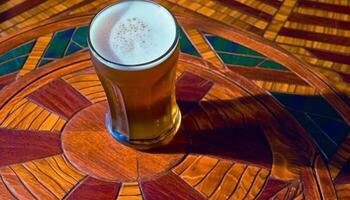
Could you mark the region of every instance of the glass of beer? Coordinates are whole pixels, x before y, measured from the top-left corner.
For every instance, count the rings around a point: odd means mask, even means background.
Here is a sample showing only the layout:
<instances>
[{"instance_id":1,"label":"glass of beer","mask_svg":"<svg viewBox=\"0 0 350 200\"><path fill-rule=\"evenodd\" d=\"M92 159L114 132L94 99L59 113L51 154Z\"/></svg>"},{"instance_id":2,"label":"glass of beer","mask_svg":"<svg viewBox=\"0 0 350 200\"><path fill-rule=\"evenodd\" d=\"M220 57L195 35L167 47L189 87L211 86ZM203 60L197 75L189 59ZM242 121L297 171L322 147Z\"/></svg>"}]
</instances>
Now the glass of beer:
<instances>
[{"instance_id":1,"label":"glass of beer","mask_svg":"<svg viewBox=\"0 0 350 200\"><path fill-rule=\"evenodd\" d=\"M176 67L179 55L179 28L175 18L167 9L151 1L141 0L121 1L102 10L95 16L90 25L88 39L93 65L106 93L109 107L106 117L106 125L108 130L118 141L138 149L147 149L168 143L174 136L179 128L181 121L181 114L175 98L175 79Z\"/></svg>"}]
</instances>

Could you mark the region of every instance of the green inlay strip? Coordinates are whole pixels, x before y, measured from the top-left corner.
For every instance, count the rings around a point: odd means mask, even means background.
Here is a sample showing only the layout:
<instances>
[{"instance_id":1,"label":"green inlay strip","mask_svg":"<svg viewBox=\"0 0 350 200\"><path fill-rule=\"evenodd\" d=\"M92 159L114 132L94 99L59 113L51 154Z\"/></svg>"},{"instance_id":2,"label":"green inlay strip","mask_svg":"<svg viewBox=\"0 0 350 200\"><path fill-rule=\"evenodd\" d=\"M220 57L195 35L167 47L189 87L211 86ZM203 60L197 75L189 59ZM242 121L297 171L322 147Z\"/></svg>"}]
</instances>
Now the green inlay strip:
<instances>
[{"instance_id":1,"label":"green inlay strip","mask_svg":"<svg viewBox=\"0 0 350 200\"><path fill-rule=\"evenodd\" d=\"M29 54L31 51L36 41L37 40L34 40L30 41L7 52L1 56L0 57L0 63L2 63L6 61L7 60L12 59L18 57L22 55Z\"/></svg>"},{"instance_id":2,"label":"green inlay strip","mask_svg":"<svg viewBox=\"0 0 350 200\"><path fill-rule=\"evenodd\" d=\"M10 60L12 61L4 62L4 63L0 65L0 76L5 75L10 73L15 72L21 69L26 61L28 56L23 56L16 59Z\"/></svg>"},{"instance_id":3,"label":"green inlay strip","mask_svg":"<svg viewBox=\"0 0 350 200\"><path fill-rule=\"evenodd\" d=\"M250 67L252 67L256 66L263 61L263 59L257 58L248 57L244 56L232 55L233 54L218 53L219 57L227 64L238 65Z\"/></svg>"}]
</instances>

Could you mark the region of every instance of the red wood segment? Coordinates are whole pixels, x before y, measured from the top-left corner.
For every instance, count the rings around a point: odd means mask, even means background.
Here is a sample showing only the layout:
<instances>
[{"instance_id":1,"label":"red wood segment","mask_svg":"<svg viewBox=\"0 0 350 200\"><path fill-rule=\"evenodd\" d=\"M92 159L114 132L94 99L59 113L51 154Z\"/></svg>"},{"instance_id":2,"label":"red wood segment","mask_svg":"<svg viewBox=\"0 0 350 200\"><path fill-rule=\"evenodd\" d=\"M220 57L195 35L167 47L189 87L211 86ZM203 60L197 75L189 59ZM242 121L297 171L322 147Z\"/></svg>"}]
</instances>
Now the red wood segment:
<instances>
[{"instance_id":1,"label":"red wood segment","mask_svg":"<svg viewBox=\"0 0 350 200\"><path fill-rule=\"evenodd\" d=\"M94 199L112 200L116 199L116 197L119 191L121 184L121 183L106 182L91 177L87 177L89 178L83 180L79 185L77 185L75 189L73 189L71 193L67 195L67 200L77 200L81 199L86 200L96 200Z\"/></svg>"},{"instance_id":2,"label":"red wood segment","mask_svg":"<svg viewBox=\"0 0 350 200\"><path fill-rule=\"evenodd\" d=\"M0 76L0 90L5 86L15 80L17 75L17 72L9 74L2 76Z\"/></svg>"},{"instance_id":3,"label":"red wood segment","mask_svg":"<svg viewBox=\"0 0 350 200\"><path fill-rule=\"evenodd\" d=\"M335 62L343 63L345 64L349 64L350 66L350 55L348 54L341 54L333 53L328 51L324 51L310 48L305 48L309 51L316 57L321 59L328 60ZM349 25L350 27L350 24Z\"/></svg>"},{"instance_id":4,"label":"red wood segment","mask_svg":"<svg viewBox=\"0 0 350 200\"><path fill-rule=\"evenodd\" d=\"M28 97L30 100L66 118L70 118L72 116L78 111L92 104L89 100L88 100L81 94L71 86L67 83L61 79L58 79L54 81L37 90Z\"/></svg>"},{"instance_id":5,"label":"red wood segment","mask_svg":"<svg viewBox=\"0 0 350 200\"><path fill-rule=\"evenodd\" d=\"M0 13L0 23L5 21L30 9L41 3L45 2L47 0L32 0L28 1L28 0L20 4L15 6L4 12Z\"/></svg>"},{"instance_id":6,"label":"red wood segment","mask_svg":"<svg viewBox=\"0 0 350 200\"><path fill-rule=\"evenodd\" d=\"M231 66L233 67L229 67L229 69L244 76L249 79L254 80L272 81L274 82L289 83L293 84L308 85L307 83L295 74L291 72L276 70L258 68L254 68L235 66Z\"/></svg>"},{"instance_id":7,"label":"red wood segment","mask_svg":"<svg viewBox=\"0 0 350 200\"><path fill-rule=\"evenodd\" d=\"M250 7L241 3L237 2L239 1L225 0L216 0L230 6L234 8L235 9L240 10L252 16L257 17L260 19L267 21L271 21L271 20L273 16L268 13L263 12L260 10L253 8L255 7Z\"/></svg>"},{"instance_id":8,"label":"red wood segment","mask_svg":"<svg viewBox=\"0 0 350 200\"><path fill-rule=\"evenodd\" d=\"M189 111L203 98L205 94L209 91L213 84L212 82L203 78L188 72L186 72L177 80L176 87L176 97L180 108L183 115Z\"/></svg>"},{"instance_id":9,"label":"red wood segment","mask_svg":"<svg viewBox=\"0 0 350 200\"><path fill-rule=\"evenodd\" d=\"M342 29L350 30L350 22L343 21L332 19L321 17L314 16L301 14L297 13L293 13L289 16L288 21L297 22L299 22L305 24L322 25L320 26L332 27Z\"/></svg>"},{"instance_id":10,"label":"red wood segment","mask_svg":"<svg viewBox=\"0 0 350 200\"><path fill-rule=\"evenodd\" d=\"M350 44L350 38L348 37L339 36L328 34L318 33L307 31L298 30L287 28L282 28L279 33L279 35L283 36L287 36L296 38L300 38L306 40L318 41L323 42L329 43L331 41L332 44L336 44L349 46Z\"/></svg>"},{"instance_id":11,"label":"red wood segment","mask_svg":"<svg viewBox=\"0 0 350 200\"><path fill-rule=\"evenodd\" d=\"M263 190L259 196L258 196L257 200L264 200L269 199L274 196L274 195L285 187L286 187L287 183L286 183L282 181L273 179L269 179L265 185Z\"/></svg>"},{"instance_id":12,"label":"red wood segment","mask_svg":"<svg viewBox=\"0 0 350 200\"><path fill-rule=\"evenodd\" d=\"M60 154L62 151L60 147L61 146L60 137L59 133L48 132L44 131L15 130L4 129L0 129L0 166L1 166L28 161L30 160L42 158L58 154Z\"/></svg>"},{"instance_id":13,"label":"red wood segment","mask_svg":"<svg viewBox=\"0 0 350 200\"><path fill-rule=\"evenodd\" d=\"M145 199L160 200L185 200L192 199L190 200L202 199L206 199L200 193L183 181L180 177L171 172L155 179L143 181L142 180L141 185L142 191Z\"/></svg>"},{"instance_id":14,"label":"red wood segment","mask_svg":"<svg viewBox=\"0 0 350 200\"><path fill-rule=\"evenodd\" d=\"M317 2L318 1L302 0L298 0L298 6L301 7L307 7L315 9L321 9L327 11L331 11L339 13L349 14L350 12L350 7L348 6L337 5L333 4Z\"/></svg>"}]
</instances>

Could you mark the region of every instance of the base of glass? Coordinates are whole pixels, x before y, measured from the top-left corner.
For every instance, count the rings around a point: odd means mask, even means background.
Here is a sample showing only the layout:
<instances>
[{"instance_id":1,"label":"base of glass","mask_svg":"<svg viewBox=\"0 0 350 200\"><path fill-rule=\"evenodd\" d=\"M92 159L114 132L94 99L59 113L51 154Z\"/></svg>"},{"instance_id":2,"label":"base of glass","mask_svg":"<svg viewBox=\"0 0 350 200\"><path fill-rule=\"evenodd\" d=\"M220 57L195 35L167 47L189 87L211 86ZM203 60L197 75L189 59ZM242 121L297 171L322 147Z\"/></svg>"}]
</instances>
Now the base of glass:
<instances>
[{"instance_id":1,"label":"base of glass","mask_svg":"<svg viewBox=\"0 0 350 200\"><path fill-rule=\"evenodd\" d=\"M112 136L117 140L123 144L139 150L146 150L158 147L164 145L168 144L173 138L177 132L180 126L181 122L181 113L179 110L176 116L176 120L173 126L168 131L153 139L147 139L143 140L141 139L133 140L135 139L130 139L126 136L112 129L108 113L106 116L106 125L107 129Z\"/></svg>"}]
</instances>

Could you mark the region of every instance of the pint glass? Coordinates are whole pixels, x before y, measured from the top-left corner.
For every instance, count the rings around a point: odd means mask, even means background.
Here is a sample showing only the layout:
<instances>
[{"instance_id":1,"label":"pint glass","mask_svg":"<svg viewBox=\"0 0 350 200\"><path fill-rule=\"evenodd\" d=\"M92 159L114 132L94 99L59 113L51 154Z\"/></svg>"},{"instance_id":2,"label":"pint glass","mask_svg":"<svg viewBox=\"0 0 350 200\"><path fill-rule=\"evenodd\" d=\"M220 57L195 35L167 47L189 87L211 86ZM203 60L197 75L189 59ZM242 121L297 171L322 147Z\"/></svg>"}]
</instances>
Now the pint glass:
<instances>
[{"instance_id":1,"label":"pint glass","mask_svg":"<svg viewBox=\"0 0 350 200\"><path fill-rule=\"evenodd\" d=\"M135 1L123 1L106 8L97 14L91 22L88 39L93 65L107 96L109 110L106 116L106 125L108 130L118 141L138 149L149 149L169 142L177 132L181 121L181 116L175 95L175 79L176 67L179 55L179 28L173 15L165 8L153 2L142 0ZM143 13L138 12L141 5ZM154 21L158 19L164 22Z\"/></svg>"}]
</instances>

